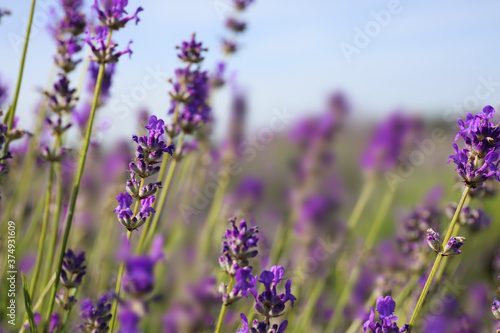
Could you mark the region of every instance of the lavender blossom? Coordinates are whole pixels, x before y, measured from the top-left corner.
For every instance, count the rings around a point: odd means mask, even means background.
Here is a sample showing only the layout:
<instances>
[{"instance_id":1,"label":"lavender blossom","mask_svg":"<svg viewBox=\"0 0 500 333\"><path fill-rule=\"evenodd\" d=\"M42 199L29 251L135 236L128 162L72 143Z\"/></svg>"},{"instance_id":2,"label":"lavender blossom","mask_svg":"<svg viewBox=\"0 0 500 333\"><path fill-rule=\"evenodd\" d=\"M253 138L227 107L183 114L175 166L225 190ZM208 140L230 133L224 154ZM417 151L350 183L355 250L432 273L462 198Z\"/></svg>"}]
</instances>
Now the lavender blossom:
<instances>
[{"instance_id":1,"label":"lavender blossom","mask_svg":"<svg viewBox=\"0 0 500 333\"><path fill-rule=\"evenodd\" d=\"M136 25L140 20L138 16L139 12L143 11L143 7L138 7L133 15L125 16L128 13L125 9L128 3L128 0L102 0L101 2L103 9L100 8L98 0L95 0L92 7L96 12L99 20L106 26L111 30L118 30L122 28L131 20L135 20Z\"/></svg>"},{"instance_id":2,"label":"lavender blossom","mask_svg":"<svg viewBox=\"0 0 500 333\"><path fill-rule=\"evenodd\" d=\"M466 240L465 237L456 236L452 236L444 248L442 254L444 256L457 255L461 254L460 248Z\"/></svg>"},{"instance_id":3,"label":"lavender blossom","mask_svg":"<svg viewBox=\"0 0 500 333\"><path fill-rule=\"evenodd\" d=\"M246 27L246 23L238 20L234 18L228 18L226 21L226 27L230 30L234 32L239 33L245 31Z\"/></svg>"},{"instance_id":4,"label":"lavender blossom","mask_svg":"<svg viewBox=\"0 0 500 333\"><path fill-rule=\"evenodd\" d=\"M284 280L285 270L282 266L274 266L268 271L264 270L261 274L258 282L262 283L265 287L265 291L259 294L257 292L256 288L251 289L250 292L255 299L255 304L254 308L256 312L266 317L266 319L282 316L286 305L289 302L293 308L296 297L291 292L291 286L292 280L287 280L285 284L285 293L278 294L277 290L277 286Z\"/></svg>"},{"instance_id":5,"label":"lavender blossom","mask_svg":"<svg viewBox=\"0 0 500 333\"><path fill-rule=\"evenodd\" d=\"M64 257L63 262L60 279L61 279L61 284L68 288L77 288L81 284L83 276L86 274L86 266L84 265L85 259L85 252L82 252L77 255L70 249L68 249Z\"/></svg>"},{"instance_id":6,"label":"lavender blossom","mask_svg":"<svg viewBox=\"0 0 500 333\"><path fill-rule=\"evenodd\" d=\"M435 232L433 229L429 228L427 231L427 242L430 248L434 250L436 253L440 253L441 251L441 244L440 237L439 233Z\"/></svg>"},{"instance_id":7,"label":"lavender blossom","mask_svg":"<svg viewBox=\"0 0 500 333\"><path fill-rule=\"evenodd\" d=\"M364 170L368 172L380 172L389 171L395 167L398 162L398 158L403 151L404 147L404 143L411 127L411 120L398 113L394 113L385 121L380 124L376 129L366 149L361 158L361 165Z\"/></svg>"},{"instance_id":8,"label":"lavender blossom","mask_svg":"<svg viewBox=\"0 0 500 333\"><path fill-rule=\"evenodd\" d=\"M85 41L90 47L94 55L90 58L99 64L114 63L118 62L119 58L123 55L128 53L130 57L132 53L130 48L131 40L128 44L126 48L121 51L115 51L119 44L115 44L111 40L109 46L106 45L108 36L108 28L101 26L96 26L95 31L96 35L92 37L90 31L87 31Z\"/></svg>"},{"instance_id":9,"label":"lavender blossom","mask_svg":"<svg viewBox=\"0 0 500 333\"><path fill-rule=\"evenodd\" d=\"M249 291L251 294L251 290L255 288L256 278L252 274L252 266L247 266L243 268L238 268L235 274L234 278L236 282L234 286L230 291L227 286L222 282L219 287L219 291L223 296L222 300L224 305L229 305L233 303L242 297L247 298Z\"/></svg>"},{"instance_id":10,"label":"lavender blossom","mask_svg":"<svg viewBox=\"0 0 500 333\"><path fill-rule=\"evenodd\" d=\"M156 263L164 257L162 250L163 242L162 238L156 238L153 243L151 254L136 256L128 255L125 259L125 273L122 279L124 291L128 294L135 298L141 298L153 291L155 279L154 274L154 270Z\"/></svg>"},{"instance_id":11,"label":"lavender blossom","mask_svg":"<svg viewBox=\"0 0 500 333\"><path fill-rule=\"evenodd\" d=\"M495 317L499 320L500 320L500 301L495 298L492 304L492 312Z\"/></svg>"},{"instance_id":12,"label":"lavender blossom","mask_svg":"<svg viewBox=\"0 0 500 333\"><path fill-rule=\"evenodd\" d=\"M246 9L250 4L254 2L254 0L234 0L232 1L234 5L237 10L242 11Z\"/></svg>"},{"instance_id":13,"label":"lavender blossom","mask_svg":"<svg viewBox=\"0 0 500 333\"><path fill-rule=\"evenodd\" d=\"M177 55L179 59L189 64L196 64L201 62L204 60L203 53L204 52L208 51L208 49L203 47L201 42L196 42L195 34L193 34L190 41L183 41L181 46L176 46L176 49L180 49L180 53Z\"/></svg>"},{"instance_id":14,"label":"lavender blossom","mask_svg":"<svg viewBox=\"0 0 500 333\"><path fill-rule=\"evenodd\" d=\"M460 225L469 227L473 231L478 231L483 229L490 224L491 220L481 209L473 209L468 206L462 207L462 209L458 217L458 221L457 221ZM456 209L457 204L453 203L448 205L446 209L446 213L448 217L452 217Z\"/></svg>"},{"instance_id":15,"label":"lavender blossom","mask_svg":"<svg viewBox=\"0 0 500 333\"><path fill-rule=\"evenodd\" d=\"M374 309L370 307L371 310L369 318L364 324L364 332L381 333L388 333L409 332L409 325L406 324L400 329L395 321L399 318L393 315L396 305L393 299L389 296L384 297L380 295L376 303L377 311L380 314L379 317L380 322L375 320L375 314Z\"/></svg>"},{"instance_id":16,"label":"lavender blossom","mask_svg":"<svg viewBox=\"0 0 500 333\"><path fill-rule=\"evenodd\" d=\"M272 325L264 321L260 323L258 320L254 320L250 328L247 317L243 313L239 316L241 316L241 320L244 327L235 333L283 333L288 325L288 320L283 321L280 325L274 324Z\"/></svg>"},{"instance_id":17,"label":"lavender blossom","mask_svg":"<svg viewBox=\"0 0 500 333\"><path fill-rule=\"evenodd\" d=\"M246 221L244 219L240 221L239 227L236 226L236 217L232 217L229 221L232 227L231 229L227 229L224 238L225 239L222 244L222 254L219 259L219 263L223 270L229 275L234 276L239 268L245 267L249 265L248 259L253 258L259 253L256 249L259 238L257 237L258 227L254 227L248 228Z\"/></svg>"},{"instance_id":18,"label":"lavender blossom","mask_svg":"<svg viewBox=\"0 0 500 333\"><path fill-rule=\"evenodd\" d=\"M84 324L80 325L79 328L80 331L90 333L101 333L108 332L109 328L108 324L112 316L111 311L111 305L108 301L108 295L104 294L99 299L95 307L90 299L86 299L82 301L81 306L81 310L80 317L84 320Z\"/></svg>"},{"instance_id":19,"label":"lavender blossom","mask_svg":"<svg viewBox=\"0 0 500 333\"><path fill-rule=\"evenodd\" d=\"M483 108L483 113L475 115L468 113L465 121L459 119L458 123L460 130L455 139L456 141L461 136L465 143L465 148L460 150L457 144L453 143L455 154L450 156L449 161L453 161L457 165L456 169L463 182L473 188L480 186L485 181L490 178L494 178L500 182L500 174L497 161L499 157L497 150L500 144L500 130L498 125L494 125L489 121L494 117L495 111L490 105Z\"/></svg>"}]
</instances>

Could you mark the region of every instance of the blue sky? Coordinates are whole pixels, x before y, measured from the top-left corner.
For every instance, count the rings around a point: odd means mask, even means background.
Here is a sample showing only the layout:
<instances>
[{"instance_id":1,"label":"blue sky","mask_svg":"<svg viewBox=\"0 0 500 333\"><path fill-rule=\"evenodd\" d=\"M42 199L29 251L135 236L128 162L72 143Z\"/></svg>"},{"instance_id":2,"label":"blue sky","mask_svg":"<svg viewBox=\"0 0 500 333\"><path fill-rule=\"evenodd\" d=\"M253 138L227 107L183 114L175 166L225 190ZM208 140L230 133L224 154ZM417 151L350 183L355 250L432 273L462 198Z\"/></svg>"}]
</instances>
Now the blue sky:
<instances>
[{"instance_id":1,"label":"blue sky","mask_svg":"<svg viewBox=\"0 0 500 333\"><path fill-rule=\"evenodd\" d=\"M442 117L443 110L468 102L474 104L474 95L481 105L499 105L500 99L500 68L497 57L500 52L500 21L497 17L500 7L499 1L417 1L401 0L397 6L390 1L258 0L244 15L250 27L241 38L242 48L240 53L230 60L229 71L237 71L237 80L248 94L250 101L249 125L253 128L266 125L274 108L285 108L296 115L321 110L326 96L331 91L341 89L350 95L357 119L379 117L399 107ZM153 0L137 1L131 0L128 7L144 6L138 26L129 25L114 36L122 46L132 39L133 56L120 61L112 90L113 98L99 114L100 119L112 119L112 134L128 138L135 127L133 113L141 106L162 117L168 108L168 83L163 79L136 105L125 107L132 112L126 116L116 111L126 105L124 95L140 88L149 72L158 68L165 78L181 63L176 59L174 46L194 32L210 48L204 67L211 70L221 57L219 42L225 34L221 9L227 8L228 0ZM43 4L55 0L38 0L38 16L29 50L18 110L24 124L29 125L33 108L39 97L38 89L46 84L55 46L45 29L47 16ZM0 25L0 74L14 85L17 74L20 52L13 47L12 39L23 34L30 0L2 2L13 14L3 19ZM228 111L229 92L227 88L216 96L214 106L219 132L225 127ZM355 39L360 30L365 34L370 27L367 47L356 47ZM348 44L359 49L348 62L340 46ZM388 24L376 23L375 13L389 13ZM494 82L479 89L484 80Z\"/></svg>"}]
</instances>

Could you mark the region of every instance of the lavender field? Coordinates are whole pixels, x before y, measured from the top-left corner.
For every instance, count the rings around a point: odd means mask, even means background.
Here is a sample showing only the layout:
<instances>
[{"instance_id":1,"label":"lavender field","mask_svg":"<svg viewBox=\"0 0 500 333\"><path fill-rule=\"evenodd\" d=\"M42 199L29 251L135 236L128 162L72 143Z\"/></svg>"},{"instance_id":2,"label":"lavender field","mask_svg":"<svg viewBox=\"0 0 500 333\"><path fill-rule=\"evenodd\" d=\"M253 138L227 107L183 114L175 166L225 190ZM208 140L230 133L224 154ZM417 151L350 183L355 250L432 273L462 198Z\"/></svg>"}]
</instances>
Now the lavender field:
<instances>
[{"instance_id":1,"label":"lavender field","mask_svg":"<svg viewBox=\"0 0 500 333\"><path fill-rule=\"evenodd\" d=\"M261 0L159 1L97 0L25 0L0 3L0 197L0 332L302 333L387 333L406 332L445 333L500 332L500 170L500 126L497 72L498 5L487 0L480 9L464 2L416 3L393 0L355 5L347 2ZM430 15L415 28L411 13ZM434 35L435 39L408 37L413 33ZM324 37L329 35L335 46L333 54Z\"/></svg>"}]
</instances>

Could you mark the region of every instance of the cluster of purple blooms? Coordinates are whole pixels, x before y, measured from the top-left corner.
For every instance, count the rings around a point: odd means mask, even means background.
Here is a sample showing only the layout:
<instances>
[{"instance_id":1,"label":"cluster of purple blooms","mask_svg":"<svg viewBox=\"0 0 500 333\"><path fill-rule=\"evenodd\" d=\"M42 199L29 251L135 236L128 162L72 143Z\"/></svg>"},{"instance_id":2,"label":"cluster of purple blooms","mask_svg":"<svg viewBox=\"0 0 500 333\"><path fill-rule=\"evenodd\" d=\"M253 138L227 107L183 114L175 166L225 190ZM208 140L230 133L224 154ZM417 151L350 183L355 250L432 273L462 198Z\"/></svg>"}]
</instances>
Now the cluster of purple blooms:
<instances>
[{"instance_id":1,"label":"cluster of purple blooms","mask_svg":"<svg viewBox=\"0 0 500 333\"><path fill-rule=\"evenodd\" d=\"M287 302L293 307L296 298L291 292L291 286L292 280L287 280L285 284L285 293L278 293L277 287L284 280L285 270L282 266L273 266L269 271L265 270L261 273L259 279L256 277L252 280L253 284L248 291L255 298L254 311L265 318L261 321L255 320L250 329L248 321L245 315L241 314L243 328L238 331L238 333L267 333L271 332L275 333L284 331L288 323L285 319L280 325L270 323L271 318L277 318L283 316ZM264 290L259 294L255 282L257 281L264 285Z\"/></svg>"},{"instance_id":2,"label":"cluster of purple blooms","mask_svg":"<svg viewBox=\"0 0 500 333\"><path fill-rule=\"evenodd\" d=\"M175 70L175 79L171 81L173 88L169 93L172 99L169 114L172 114L174 118L174 124L165 131L172 139L176 137L179 132L179 128L187 134L191 134L203 124L211 120L210 107L208 104L208 99L210 87L210 83L208 75L206 71L202 71L200 67L204 59L203 53L207 51L203 46L201 42L197 42L193 33L191 40L182 42L182 45L177 47L180 51L178 58L188 65L185 67L179 68Z\"/></svg>"},{"instance_id":3,"label":"cluster of purple blooms","mask_svg":"<svg viewBox=\"0 0 500 333\"><path fill-rule=\"evenodd\" d=\"M415 140L421 136L422 132L421 122L417 119L405 116L400 113L394 113L385 121L378 126L373 134L365 151L361 158L361 166L367 173L383 173L393 170L397 165L403 161L403 156L414 144Z\"/></svg>"},{"instance_id":4,"label":"cluster of purple blooms","mask_svg":"<svg viewBox=\"0 0 500 333\"><path fill-rule=\"evenodd\" d=\"M147 136L138 137L137 135L132 136L133 141L137 143L135 155L135 160L129 164L130 174L130 178L127 182L126 187L127 192L118 194L116 198L119 204L114 212L118 214L118 220L129 231L135 230L144 224L149 216L156 211L151 207L156 198L154 194L161 185L161 182L154 182L144 186L144 179L159 172L160 168L157 164L160 163L164 153L172 155L174 150L174 144L168 145L163 141L164 127L164 121L153 115L149 119L149 124L144 126L149 131ZM131 208L134 199L139 200L141 204L141 208L139 212L134 212ZM137 175L141 180L136 179Z\"/></svg>"},{"instance_id":5,"label":"cluster of purple blooms","mask_svg":"<svg viewBox=\"0 0 500 333\"><path fill-rule=\"evenodd\" d=\"M69 310L77 303L77 299L72 295L72 291L81 285L83 277L86 273L85 258L85 252L80 252L79 254L75 254L71 249L68 249L64 257L60 278L60 283L65 287L56 298L57 303L65 310Z\"/></svg>"},{"instance_id":6,"label":"cluster of purple blooms","mask_svg":"<svg viewBox=\"0 0 500 333\"><path fill-rule=\"evenodd\" d=\"M57 148L59 139L72 125L68 120L64 121L64 115L71 115L75 107L78 100L76 89L71 87L71 83L68 78L69 74L75 70L81 59L76 58L78 54L82 49L83 43L82 35L87 24L85 15L82 10L82 1L75 1L59 0L63 16L57 19L56 11L53 10L56 22L50 29L57 44L57 52L54 58L54 62L60 71L58 80L54 83L52 91L45 91L48 106L56 116L55 120L48 116L45 122L52 134L56 139L52 150L45 145L41 146L41 157L50 162L60 162L67 152L64 148Z\"/></svg>"},{"instance_id":7,"label":"cluster of purple blooms","mask_svg":"<svg viewBox=\"0 0 500 333\"><path fill-rule=\"evenodd\" d=\"M235 276L238 270L249 266L249 259L257 257L258 252L256 248L259 239L258 236L258 227L254 227L248 228L246 221L244 219L239 222L239 228L236 224L237 219L234 217L229 220L231 224L231 228L226 230L222 244L222 254L219 258L219 263L222 269L230 276Z\"/></svg>"},{"instance_id":8,"label":"cluster of purple blooms","mask_svg":"<svg viewBox=\"0 0 500 333\"><path fill-rule=\"evenodd\" d=\"M109 322L112 316L111 311L111 305L112 304L108 303L110 296L104 293L98 300L95 307L90 299L86 299L81 302L81 308L80 317L85 322L78 327L81 332L90 333L104 333L109 331Z\"/></svg>"},{"instance_id":9,"label":"cluster of purple blooms","mask_svg":"<svg viewBox=\"0 0 500 333\"><path fill-rule=\"evenodd\" d=\"M364 329L364 333L368 332L377 333L390 333L409 332L409 326L406 324L400 329L395 321L399 320L394 314L395 309L396 305L395 301L389 296L383 297L384 296L379 296L376 302L376 309L379 314L378 321L375 318L375 312L372 306L371 309L369 318L363 325Z\"/></svg>"},{"instance_id":10,"label":"cluster of purple blooms","mask_svg":"<svg viewBox=\"0 0 500 333\"><path fill-rule=\"evenodd\" d=\"M483 113L473 115L468 113L465 121L461 119L458 120L460 131L455 139L456 141L460 137L464 140L466 148L460 149L456 143L453 144L455 154L450 156L450 161L454 162L459 175L465 184L473 188L480 186L489 178L494 178L500 182L500 174L498 170L498 161L499 155L497 150L500 145L500 131L499 127L491 122L495 114L494 108L490 106L483 107Z\"/></svg>"},{"instance_id":11,"label":"cluster of purple blooms","mask_svg":"<svg viewBox=\"0 0 500 333\"><path fill-rule=\"evenodd\" d=\"M254 1L252 0L233 0L233 5L235 9L235 13L231 16L226 19L225 25L228 30L234 34L234 37L230 39L224 38L222 42L222 48L223 52L227 55L231 55L235 53L239 49L239 45L236 41L236 36L246 30L247 26L246 22L245 22L237 17L236 14L240 14L246 10L249 5Z\"/></svg>"}]
</instances>

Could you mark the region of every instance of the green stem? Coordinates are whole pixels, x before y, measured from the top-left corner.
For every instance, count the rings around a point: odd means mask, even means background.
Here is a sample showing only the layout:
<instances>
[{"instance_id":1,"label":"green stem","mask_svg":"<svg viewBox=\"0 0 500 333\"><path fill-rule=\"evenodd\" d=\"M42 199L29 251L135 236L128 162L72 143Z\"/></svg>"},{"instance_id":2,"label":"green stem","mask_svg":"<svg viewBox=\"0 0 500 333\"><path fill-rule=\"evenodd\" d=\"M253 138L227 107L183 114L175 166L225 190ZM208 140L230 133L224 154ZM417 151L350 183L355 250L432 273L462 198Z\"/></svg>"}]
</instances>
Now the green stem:
<instances>
[{"instance_id":1,"label":"green stem","mask_svg":"<svg viewBox=\"0 0 500 333\"><path fill-rule=\"evenodd\" d=\"M409 332L411 332L415 323L417 317L426 298L428 291L443 257L443 254L438 254L432 268L427 280L421 293L416 306L412 315L409 325ZM462 208L463 207L469 191L471 186L467 184L463 191L462 196L452 219L448 228L448 230L442 244L443 249L446 246L452 234Z\"/></svg>"},{"instance_id":2,"label":"green stem","mask_svg":"<svg viewBox=\"0 0 500 333\"><path fill-rule=\"evenodd\" d=\"M338 325L343 314L343 311L351 295L353 289L360 275L361 269L368 254L374 246L375 242L392 202L395 190L389 189L385 194L380 207L378 211L373 224L372 224L366 240L361 257L351 273L343 288L340 296L335 307L335 312L327 327L327 332L334 332Z\"/></svg>"},{"instance_id":3,"label":"green stem","mask_svg":"<svg viewBox=\"0 0 500 333\"><path fill-rule=\"evenodd\" d=\"M359 220L373 191L376 181L376 177L371 174L366 180L360 195L350 216L347 225L348 232L352 230L356 227Z\"/></svg>"},{"instance_id":4,"label":"green stem","mask_svg":"<svg viewBox=\"0 0 500 333\"><path fill-rule=\"evenodd\" d=\"M93 124L95 116L102 82L105 68L105 64L100 64L100 65L95 88L93 101L89 119L84 143L80 153L80 159L76 176L74 183L66 220L66 224L57 267L57 276L60 276L61 272L62 264L73 220L73 216L75 211L76 202L79 192L80 185L83 173L91 137ZM48 330L49 323L56 296L59 279L56 279L49 301L49 305L45 317L45 323L44 332L46 333ZM112 31L109 31L106 45L109 46L111 39Z\"/></svg>"},{"instance_id":5,"label":"green stem","mask_svg":"<svg viewBox=\"0 0 500 333\"><path fill-rule=\"evenodd\" d=\"M115 297L113 301L111 313L112 313L112 315L109 327L109 332L112 333L116 322L116 318L118 306L118 301L120 296L121 290L121 282L124 270L125 264L123 261L120 265L118 273L117 280L115 288ZM130 241L132 233L132 231L127 231L127 241L131 242ZM135 216L136 214L132 215Z\"/></svg>"},{"instance_id":6,"label":"green stem","mask_svg":"<svg viewBox=\"0 0 500 333\"><path fill-rule=\"evenodd\" d=\"M45 198L45 204L42 223L42 227L40 237L38 249L37 260L35 266L33 278L32 280L30 294L32 299L34 299L36 287L45 248L45 240L47 231L47 227L50 213L50 207L51 203L52 191L54 176L54 162L50 162L50 168L48 181Z\"/></svg>"},{"instance_id":7,"label":"green stem","mask_svg":"<svg viewBox=\"0 0 500 333\"><path fill-rule=\"evenodd\" d=\"M58 235L60 218L62 207L63 186L62 181L62 169L60 163L56 163L57 190L56 195L56 210L53 219L51 238L48 257L47 258L48 268L47 266L46 274L44 280L45 285L51 276L53 260L57 243L57 237Z\"/></svg>"},{"instance_id":8,"label":"green stem","mask_svg":"<svg viewBox=\"0 0 500 333\"><path fill-rule=\"evenodd\" d=\"M217 325L215 331L215 333L220 333L223 323L225 315L227 308L228 305L222 304L221 309L218 320ZM228 293L232 288L232 286L234 281L234 277L231 276L231 278L229 282L228 289L227 287Z\"/></svg>"},{"instance_id":9,"label":"green stem","mask_svg":"<svg viewBox=\"0 0 500 333\"><path fill-rule=\"evenodd\" d=\"M29 17L23 49L17 82L13 100L8 116L8 131L12 130L13 126L16 109L21 86L27 52L29 41L32 24L35 8L36 0L32 0L31 5ZM9 139L5 143L3 152L2 157L8 152L9 144Z\"/></svg>"}]
</instances>

